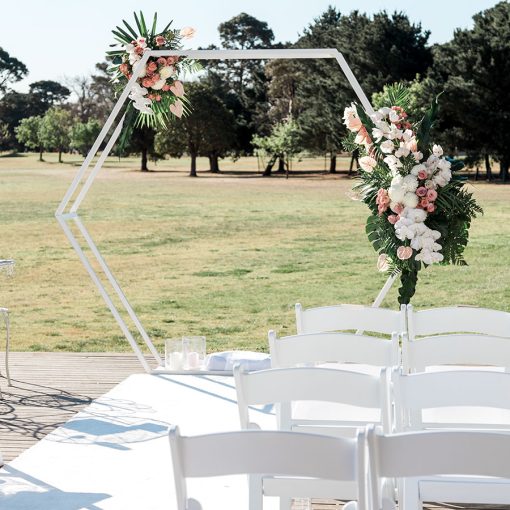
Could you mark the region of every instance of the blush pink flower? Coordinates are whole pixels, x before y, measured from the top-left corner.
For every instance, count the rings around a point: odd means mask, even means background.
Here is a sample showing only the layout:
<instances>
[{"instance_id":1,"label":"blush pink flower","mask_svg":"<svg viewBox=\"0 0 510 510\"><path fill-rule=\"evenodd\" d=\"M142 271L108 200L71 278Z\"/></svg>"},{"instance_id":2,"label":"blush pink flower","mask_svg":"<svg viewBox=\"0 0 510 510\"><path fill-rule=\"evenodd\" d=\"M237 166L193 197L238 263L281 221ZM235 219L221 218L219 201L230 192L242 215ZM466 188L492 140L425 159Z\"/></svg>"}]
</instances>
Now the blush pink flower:
<instances>
[{"instance_id":1,"label":"blush pink flower","mask_svg":"<svg viewBox=\"0 0 510 510\"><path fill-rule=\"evenodd\" d=\"M172 114L179 118L182 117L183 113L183 103L179 100L178 99L175 103L170 105L170 110Z\"/></svg>"},{"instance_id":2,"label":"blush pink flower","mask_svg":"<svg viewBox=\"0 0 510 510\"><path fill-rule=\"evenodd\" d=\"M398 215L399 215L403 212L404 208L404 205L400 203L396 203L391 206L391 210Z\"/></svg>"},{"instance_id":3,"label":"blush pink flower","mask_svg":"<svg viewBox=\"0 0 510 510\"><path fill-rule=\"evenodd\" d=\"M427 198L422 198L422 200L420 202L420 206L425 209L428 207L429 203L429 202Z\"/></svg>"},{"instance_id":4,"label":"blush pink flower","mask_svg":"<svg viewBox=\"0 0 510 510\"><path fill-rule=\"evenodd\" d=\"M376 203L378 206L378 214L381 215L387 210L390 202L390 199L387 190L380 188L378 191L376 199Z\"/></svg>"},{"instance_id":5,"label":"blush pink flower","mask_svg":"<svg viewBox=\"0 0 510 510\"><path fill-rule=\"evenodd\" d=\"M393 214L388 216L388 221L393 225L400 219L400 215L395 215Z\"/></svg>"},{"instance_id":6,"label":"blush pink flower","mask_svg":"<svg viewBox=\"0 0 510 510\"><path fill-rule=\"evenodd\" d=\"M421 181L422 180L426 179L428 175L426 171L424 170L420 170L418 173L418 177Z\"/></svg>"},{"instance_id":7,"label":"blush pink flower","mask_svg":"<svg viewBox=\"0 0 510 510\"><path fill-rule=\"evenodd\" d=\"M175 96L179 97L183 97L184 95L184 88L182 83L178 80L176 80L170 88L170 89L174 94Z\"/></svg>"},{"instance_id":8,"label":"blush pink flower","mask_svg":"<svg viewBox=\"0 0 510 510\"><path fill-rule=\"evenodd\" d=\"M435 201L437 197L437 193L435 190L431 189L430 188L427 192L426 197L429 201L430 202L431 202Z\"/></svg>"},{"instance_id":9,"label":"blush pink flower","mask_svg":"<svg viewBox=\"0 0 510 510\"><path fill-rule=\"evenodd\" d=\"M193 38L196 32L197 31L193 28L188 26L189 27L185 27L180 30L180 34L183 38L188 39Z\"/></svg>"},{"instance_id":10,"label":"blush pink flower","mask_svg":"<svg viewBox=\"0 0 510 510\"><path fill-rule=\"evenodd\" d=\"M425 197L427 194L428 189L422 186L420 187L418 187L416 191L416 195L419 197Z\"/></svg>"},{"instance_id":11,"label":"blush pink flower","mask_svg":"<svg viewBox=\"0 0 510 510\"><path fill-rule=\"evenodd\" d=\"M413 249L409 246L400 246L397 250L397 257L401 260L406 260L410 258L411 257L413 253Z\"/></svg>"},{"instance_id":12,"label":"blush pink flower","mask_svg":"<svg viewBox=\"0 0 510 510\"><path fill-rule=\"evenodd\" d=\"M161 46L165 44L166 41L164 36L160 35L158 35L155 40L157 46Z\"/></svg>"},{"instance_id":13,"label":"blush pink flower","mask_svg":"<svg viewBox=\"0 0 510 510\"><path fill-rule=\"evenodd\" d=\"M157 66L156 62L152 61L147 64L147 70L153 72L157 70Z\"/></svg>"},{"instance_id":14,"label":"blush pink flower","mask_svg":"<svg viewBox=\"0 0 510 510\"><path fill-rule=\"evenodd\" d=\"M151 78L145 78L144 80L143 78L142 85L146 88L147 88L151 87L153 83L152 82Z\"/></svg>"},{"instance_id":15,"label":"blush pink flower","mask_svg":"<svg viewBox=\"0 0 510 510\"><path fill-rule=\"evenodd\" d=\"M431 213L435 211L435 205L433 203L429 203L427 206L427 212Z\"/></svg>"},{"instance_id":16,"label":"blush pink flower","mask_svg":"<svg viewBox=\"0 0 510 510\"><path fill-rule=\"evenodd\" d=\"M179 58L178 56L170 56L166 58L167 64L168 65L172 65L178 62Z\"/></svg>"},{"instance_id":17,"label":"blush pink flower","mask_svg":"<svg viewBox=\"0 0 510 510\"><path fill-rule=\"evenodd\" d=\"M162 91L166 92L170 90L170 85L166 84L162 87Z\"/></svg>"},{"instance_id":18,"label":"blush pink flower","mask_svg":"<svg viewBox=\"0 0 510 510\"><path fill-rule=\"evenodd\" d=\"M164 66L165 66L167 61L165 57L159 57L157 60L157 64Z\"/></svg>"}]
</instances>

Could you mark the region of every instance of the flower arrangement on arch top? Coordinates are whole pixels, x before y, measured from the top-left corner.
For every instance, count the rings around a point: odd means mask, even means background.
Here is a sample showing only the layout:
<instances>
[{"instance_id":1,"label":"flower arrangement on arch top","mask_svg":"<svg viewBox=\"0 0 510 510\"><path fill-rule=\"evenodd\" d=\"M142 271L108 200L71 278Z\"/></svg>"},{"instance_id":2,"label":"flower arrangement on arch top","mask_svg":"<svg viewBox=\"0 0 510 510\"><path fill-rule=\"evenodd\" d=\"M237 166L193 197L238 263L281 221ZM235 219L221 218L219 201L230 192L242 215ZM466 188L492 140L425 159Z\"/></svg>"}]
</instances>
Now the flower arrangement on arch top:
<instances>
[{"instance_id":1,"label":"flower arrangement on arch top","mask_svg":"<svg viewBox=\"0 0 510 510\"><path fill-rule=\"evenodd\" d=\"M380 254L377 263L378 270L392 274L400 274L399 304L408 304L415 293L419 270L436 263L467 265L462 254L468 242L470 222L482 210L466 187L464 181L455 173L463 167L463 162L446 157L441 146L431 143L430 132L436 117L438 108L437 98L422 119L413 119L408 113L411 103L410 90L400 84L385 87L383 96L389 103L370 114L355 103L344 109L344 121L349 133L344 142L345 149L351 151L358 149L362 155L359 159L359 181L354 187L355 195L370 208L370 214L366 223L366 233L375 250Z\"/></svg>"},{"instance_id":2,"label":"flower arrangement on arch top","mask_svg":"<svg viewBox=\"0 0 510 510\"><path fill-rule=\"evenodd\" d=\"M184 86L180 78L188 72L194 72L201 68L197 61L184 57L174 56L150 56L142 70L138 69L144 54L152 50L182 50L182 40L194 37L195 29L188 27L178 30L171 28L172 20L161 31L157 31L157 12L149 29L142 11L140 14L134 13L134 19L137 31L127 21L123 20L124 27L117 26L112 32L116 41L111 47L122 46L122 49L116 49L106 52L112 63L108 69L112 76L112 81L118 94L123 90L135 71L138 72L138 78L130 93L126 120L129 125L133 119L135 126L164 127L172 117L179 117L189 112L190 106L186 99Z\"/></svg>"}]
</instances>

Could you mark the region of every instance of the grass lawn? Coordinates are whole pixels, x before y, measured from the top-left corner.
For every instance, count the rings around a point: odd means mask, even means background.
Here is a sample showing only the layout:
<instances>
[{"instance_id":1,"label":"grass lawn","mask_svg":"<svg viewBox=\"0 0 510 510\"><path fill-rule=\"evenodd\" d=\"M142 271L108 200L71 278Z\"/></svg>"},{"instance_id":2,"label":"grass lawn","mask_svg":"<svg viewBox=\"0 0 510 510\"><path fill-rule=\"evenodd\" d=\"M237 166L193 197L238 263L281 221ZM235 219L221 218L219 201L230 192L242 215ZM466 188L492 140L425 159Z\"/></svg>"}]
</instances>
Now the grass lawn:
<instances>
[{"instance_id":1,"label":"grass lawn","mask_svg":"<svg viewBox=\"0 0 510 510\"><path fill-rule=\"evenodd\" d=\"M293 306L299 300L305 307L338 303L371 303L386 278L375 270L376 256L363 231L368 209L346 197L353 181L342 174L334 176L323 173L324 160L304 161L294 168L319 170L287 179L259 177L255 159L222 162L223 174L215 176L203 171L196 180L187 177L189 160L172 160L153 166L154 172L141 174L136 159L108 160L82 207L82 217L150 335L161 348L164 338L192 334L206 335L209 351L231 348L265 350L267 329L275 329L282 335L295 333ZM46 162L39 163L35 155L0 158L0 258L16 258L16 273L12 279L0 274L0 305L12 309L12 338L14 350L119 351L131 349L54 218L54 212L82 160L76 156L64 155L65 164L57 164L55 155L45 155ZM436 267L423 271L414 303L417 308L455 304L469 304L510 311L510 274L507 267L510 241L510 187L480 183L474 189L486 215L475 221L466 257L470 267ZM397 308L396 286L387 298L383 306ZM346 167L348 160L340 160L341 169ZM199 162L199 168L206 168L204 160Z\"/></svg>"}]
</instances>

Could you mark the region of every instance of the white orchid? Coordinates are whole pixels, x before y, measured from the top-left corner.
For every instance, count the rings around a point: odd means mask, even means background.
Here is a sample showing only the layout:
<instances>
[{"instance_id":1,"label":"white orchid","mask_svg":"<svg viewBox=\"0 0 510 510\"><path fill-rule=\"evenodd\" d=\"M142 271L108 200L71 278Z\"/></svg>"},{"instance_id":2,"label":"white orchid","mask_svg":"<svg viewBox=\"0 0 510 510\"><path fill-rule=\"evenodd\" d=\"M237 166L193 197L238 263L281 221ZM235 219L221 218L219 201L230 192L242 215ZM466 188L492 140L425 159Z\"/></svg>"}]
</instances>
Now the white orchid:
<instances>
[{"instance_id":1,"label":"white orchid","mask_svg":"<svg viewBox=\"0 0 510 510\"><path fill-rule=\"evenodd\" d=\"M393 172L397 172L397 169L403 167L402 163L398 158L393 155L388 155L383 160Z\"/></svg>"},{"instance_id":2,"label":"white orchid","mask_svg":"<svg viewBox=\"0 0 510 510\"><path fill-rule=\"evenodd\" d=\"M419 163L423 158L423 153L419 151L412 153L414 159L416 163Z\"/></svg>"},{"instance_id":3,"label":"white orchid","mask_svg":"<svg viewBox=\"0 0 510 510\"><path fill-rule=\"evenodd\" d=\"M402 157L406 157L409 155L410 151L407 147L405 143L401 142L400 143L399 147L395 152L395 156L398 158Z\"/></svg>"},{"instance_id":4,"label":"white orchid","mask_svg":"<svg viewBox=\"0 0 510 510\"><path fill-rule=\"evenodd\" d=\"M398 113L395 110L391 109L390 108L389 116L389 120L394 123L399 121L400 118Z\"/></svg>"},{"instance_id":5,"label":"white orchid","mask_svg":"<svg viewBox=\"0 0 510 510\"><path fill-rule=\"evenodd\" d=\"M386 154L390 154L394 151L395 147L394 143L390 140L386 140L380 144L380 148L382 152Z\"/></svg>"},{"instance_id":6,"label":"white orchid","mask_svg":"<svg viewBox=\"0 0 510 510\"><path fill-rule=\"evenodd\" d=\"M434 145L433 146L433 154L437 157L439 157L443 155L443 150L441 146L436 144Z\"/></svg>"}]
</instances>

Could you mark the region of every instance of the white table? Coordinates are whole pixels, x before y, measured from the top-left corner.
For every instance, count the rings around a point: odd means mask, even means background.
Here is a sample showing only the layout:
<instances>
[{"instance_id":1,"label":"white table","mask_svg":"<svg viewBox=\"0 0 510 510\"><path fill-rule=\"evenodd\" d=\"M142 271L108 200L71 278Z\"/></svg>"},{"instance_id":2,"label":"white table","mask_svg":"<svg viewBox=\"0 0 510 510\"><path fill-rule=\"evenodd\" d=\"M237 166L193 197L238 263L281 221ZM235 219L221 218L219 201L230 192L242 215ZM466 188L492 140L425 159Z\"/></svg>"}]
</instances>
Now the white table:
<instances>
[{"instance_id":1,"label":"white table","mask_svg":"<svg viewBox=\"0 0 510 510\"><path fill-rule=\"evenodd\" d=\"M170 424L179 424L182 434L189 435L240 429L233 377L183 375L179 376L141 374L131 376L17 458L0 470L0 509L12 510L167 510L176 508L167 429ZM190 480L189 495L202 501L205 509L239 510L247 507L248 498L246 476ZM275 418L272 408L255 411L257 420L263 427L274 428ZM279 500L266 497L265 508L275 508Z\"/></svg>"}]
</instances>

